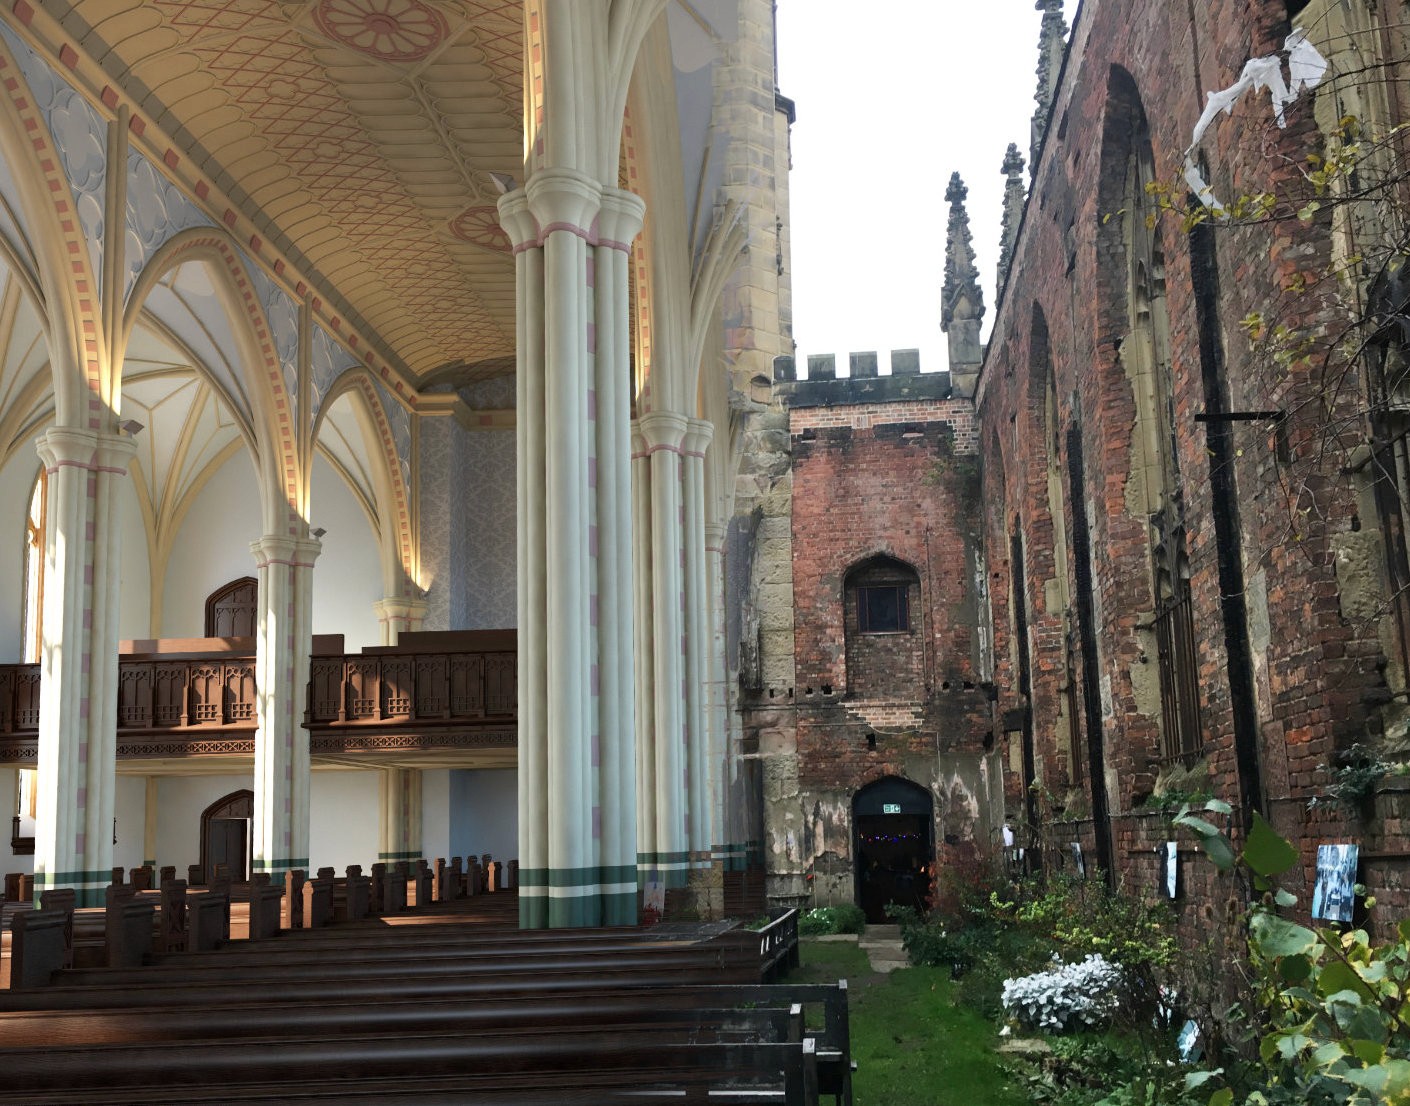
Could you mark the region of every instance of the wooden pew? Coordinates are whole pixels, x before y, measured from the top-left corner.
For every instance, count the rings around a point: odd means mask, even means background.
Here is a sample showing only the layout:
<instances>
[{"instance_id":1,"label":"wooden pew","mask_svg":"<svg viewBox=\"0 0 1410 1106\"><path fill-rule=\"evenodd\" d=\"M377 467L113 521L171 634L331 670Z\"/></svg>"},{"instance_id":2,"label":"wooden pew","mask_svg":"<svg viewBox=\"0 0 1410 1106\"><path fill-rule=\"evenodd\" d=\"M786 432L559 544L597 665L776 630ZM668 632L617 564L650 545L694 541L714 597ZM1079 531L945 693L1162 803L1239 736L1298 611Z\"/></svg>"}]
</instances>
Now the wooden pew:
<instances>
[{"instance_id":1,"label":"wooden pew","mask_svg":"<svg viewBox=\"0 0 1410 1106\"><path fill-rule=\"evenodd\" d=\"M157 953L165 955L186 952L188 945L188 910L185 881L179 881L169 877L161 882L159 908L159 924L157 944ZM174 872L175 868L163 868L162 873Z\"/></svg>"},{"instance_id":2,"label":"wooden pew","mask_svg":"<svg viewBox=\"0 0 1410 1106\"><path fill-rule=\"evenodd\" d=\"M279 935L281 928L282 902L284 893L283 886L273 885L267 872L256 875L248 885L244 893L248 896L249 914L248 940L253 941L269 940Z\"/></svg>"},{"instance_id":3,"label":"wooden pew","mask_svg":"<svg viewBox=\"0 0 1410 1106\"><path fill-rule=\"evenodd\" d=\"M280 930L289 931L303 928L304 906L304 886L307 880L307 875L305 869L292 869L285 872L284 881L284 892L281 901Z\"/></svg>"},{"instance_id":4,"label":"wooden pew","mask_svg":"<svg viewBox=\"0 0 1410 1106\"><path fill-rule=\"evenodd\" d=\"M188 951L201 952L215 949L230 939L230 901L228 891L207 890L188 896Z\"/></svg>"},{"instance_id":5,"label":"wooden pew","mask_svg":"<svg viewBox=\"0 0 1410 1106\"><path fill-rule=\"evenodd\" d=\"M365 1042L353 1039L345 1051L332 1041L276 1049L269 1066L260 1068L259 1057L212 1041L208 1049L89 1050L96 1062L93 1077L61 1088L29 1085L37 1080L26 1062L13 1080L30 1106L125 1102L239 1103L245 1106L290 1102L290 1086L298 1085L298 1101L354 1103L398 1102L435 1103L610 1103L655 1104L718 1101L707 1094L714 1085L729 1084L728 1101L739 1106L810 1106L817 1101L813 1042L693 1045L663 1041L638 1044L582 1032L552 1037L465 1042L436 1039L362 1051ZM276 1065L281 1079L269 1083L270 1068Z\"/></svg>"},{"instance_id":6,"label":"wooden pew","mask_svg":"<svg viewBox=\"0 0 1410 1106\"><path fill-rule=\"evenodd\" d=\"M138 900L133 885L115 884L105 889L105 925L104 936L106 963L109 969L121 969L138 967L148 960L152 953L154 928L154 908L150 902Z\"/></svg>"},{"instance_id":7,"label":"wooden pew","mask_svg":"<svg viewBox=\"0 0 1410 1106\"><path fill-rule=\"evenodd\" d=\"M55 974L71 965L73 953L73 911L66 909L34 909L15 915L13 920L9 987L14 990L49 986Z\"/></svg>"},{"instance_id":8,"label":"wooden pew","mask_svg":"<svg viewBox=\"0 0 1410 1106\"><path fill-rule=\"evenodd\" d=\"M315 878L304 883L302 889L302 928L313 929L324 927L332 923L334 910L333 897L333 881L325 878Z\"/></svg>"}]
</instances>

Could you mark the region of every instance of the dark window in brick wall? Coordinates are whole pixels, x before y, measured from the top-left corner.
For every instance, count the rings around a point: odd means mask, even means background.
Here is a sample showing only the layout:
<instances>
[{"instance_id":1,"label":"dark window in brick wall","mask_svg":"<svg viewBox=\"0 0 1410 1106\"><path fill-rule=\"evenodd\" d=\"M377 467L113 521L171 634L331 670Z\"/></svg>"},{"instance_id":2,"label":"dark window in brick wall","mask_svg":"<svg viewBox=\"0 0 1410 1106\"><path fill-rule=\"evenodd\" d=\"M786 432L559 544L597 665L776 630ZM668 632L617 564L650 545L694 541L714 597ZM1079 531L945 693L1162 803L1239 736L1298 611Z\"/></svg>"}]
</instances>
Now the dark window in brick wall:
<instances>
[{"instance_id":1,"label":"dark window in brick wall","mask_svg":"<svg viewBox=\"0 0 1410 1106\"><path fill-rule=\"evenodd\" d=\"M858 632L864 634L904 632L910 630L907 589L905 584L861 586L856 589Z\"/></svg>"},{"instance_id":2,"label":"dark window in brick wall","mask_svg":"<svg viewBox=\"0 0 1410 1106\"><path fill-rule=\"evenodd\" d=\"M879 554L855 565L845 574L843 592L847 674L847 691L851 696L919 702L925 695L923 641L914 621L921 601L920 577L914 568L905 562Z\"/></svg>"}]
</instances>

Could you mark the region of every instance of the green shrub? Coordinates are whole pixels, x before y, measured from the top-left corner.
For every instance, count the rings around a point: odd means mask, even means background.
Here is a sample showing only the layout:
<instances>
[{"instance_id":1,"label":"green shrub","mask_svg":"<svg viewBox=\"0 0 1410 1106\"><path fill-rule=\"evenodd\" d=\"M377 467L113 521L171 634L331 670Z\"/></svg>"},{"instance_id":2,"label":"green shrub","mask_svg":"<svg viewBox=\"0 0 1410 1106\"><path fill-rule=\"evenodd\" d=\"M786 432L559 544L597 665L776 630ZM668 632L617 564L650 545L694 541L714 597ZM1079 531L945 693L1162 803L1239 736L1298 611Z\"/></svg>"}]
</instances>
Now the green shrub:
<instances>
[{"instance_id":1,"label":"green shrub","mask_svg":"<svg viewBox=\"0 0 1410 1106\"><path fill-rule=\"evenodd\" d=\"M1255 812L1243 850L1236 854L1231 841L1208 820L1182 809L1174 823L1195 834L1207 855L1227 874L1239 870L1256 896L1247 911L1248 949L1256 984L1247 1009L1258 1040L1258 1063L1249 1065L1232 1056L1225 1067L1190 1076L1190 1089L1218 1087L1209 1099L1210 1106L1300 1104L1363 1106L1410 1103L1410 921L1400 922L1391 941L1374 945L1365 930L1309 929L1282 916L1278 910L1295 906L1296 898L1276 883L1279 876L1300 864L1299 851ZM1228 805L1214 801L1205 805L1207 812L1228 815Z\"/></svg>"},{"instance_id":2,"label":"green shrub","mask_svg":"<svg viewBox=\"0 0 1410 1106\"><path fill-rule=\"evenodd\" d=\"M860 907L850 903L813 908L802 913L799 920L799 934L805 936L815 936L841 933L860 934L865 926L865 916Z\"/></svg>"}]
</instances>

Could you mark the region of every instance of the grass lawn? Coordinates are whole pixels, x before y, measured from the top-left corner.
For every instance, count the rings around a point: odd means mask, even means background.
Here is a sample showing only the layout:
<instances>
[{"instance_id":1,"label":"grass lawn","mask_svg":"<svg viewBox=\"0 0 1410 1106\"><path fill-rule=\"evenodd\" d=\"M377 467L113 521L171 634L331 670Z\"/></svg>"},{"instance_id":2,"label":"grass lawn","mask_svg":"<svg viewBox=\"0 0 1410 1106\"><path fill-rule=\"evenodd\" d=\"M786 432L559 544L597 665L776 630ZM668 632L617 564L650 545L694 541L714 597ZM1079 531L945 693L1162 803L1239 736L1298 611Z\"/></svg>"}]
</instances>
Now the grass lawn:
<instances>
[{"instance_id":1,"label":"grass lawn","mask_svg":"<svg viewBox=\"0 0 1410 1106\"><path fill-rule=\"evenodd\" d=\"M952 1002L948 970L916 966L886 974L872 973L866 955L853 942L822 942L806 938L801 941L801 966L788 978L805 982L830 982L842 978L848 979L852 1056L859 1066L853 1080L856 1106L1020 1106L1029 1101L1003 1069L995 1050L997 1028L979 1015Z\"/></svg>"}]
</instances>

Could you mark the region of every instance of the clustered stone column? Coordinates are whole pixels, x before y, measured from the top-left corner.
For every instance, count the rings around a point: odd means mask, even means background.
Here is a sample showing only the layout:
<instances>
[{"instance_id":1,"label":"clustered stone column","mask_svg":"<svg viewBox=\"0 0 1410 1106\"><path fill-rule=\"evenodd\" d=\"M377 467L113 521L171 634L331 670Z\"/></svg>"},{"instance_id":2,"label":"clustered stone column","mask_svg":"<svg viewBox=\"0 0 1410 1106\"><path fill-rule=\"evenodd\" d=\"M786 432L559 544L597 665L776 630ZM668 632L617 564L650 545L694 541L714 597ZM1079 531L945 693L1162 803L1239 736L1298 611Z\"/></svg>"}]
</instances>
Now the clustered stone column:
<instances>
[{"instance_id":1,"label":"clustered stone column","mask_svg":"<svg viewBox=\"0 0 1410 1106\"><path fill-rule=\"evenodd\" d=\"M696 910L704 916L713 916L711 887L722 886L714 861L714 847L717 843L710 749L709 674L712 641L706 561L705 453L713 437L713 425L706 420L691 418L682 445L682 536L684 552L685 680L688 828L691 882L695 892Z\"/></svg>"},{"instance_id":2,"label":"clustered stone column","mask_svg":"<svg viewBox=\"0 0 1410 1106\"><path fill-rule=\"evenodd\" d=\"M121 580L117 494L136 446L129 436L86 429L55 426L35 443L47 473L44 600L41 649L41 702L38 744L38 778L43 781L36 813L35 896L51 888L74 888L78 906L99 905L111 876L114 831L118 626Z\"/></svg>"},{"instance_id":3,"label":"clustered stone column","mask_svg":"<svg viewBox=\"0 0 1410 1106\"><path fill-rule=\"evenodd\" d=\"M312 645L311 622L312 569L321 547L317 539L269 535L250 545L258 566L260 616L257 628L256 685L258 689L254 777L253 870L278 882L289 869L308 867L310 812L310 764L308 731L303 726Z\"/></svg>"},{"instance_id":4,"label":"clustered stone column","mask_svg":"<svg viewBox=\"0 0 1410 1106\"><path fill-rule=\"evenodd\" d=\"M705 527L705 548L707 603L710 639L707 665L708 693L707 703L709 740L707 754L711 772L710 807L718 820L714 828L713 857L725 870L743 866L743 838L734 832L738 812L729 800L729 786L732 773L729 755L729 725L730 717L725 654L726 644L724 591L725 587L724 545L727 527L718 523L707 523Z\"/></svg>"},{"instance_id":5,"label":"clustered stone column","mask_svg":"<svg viewBox=\"0 0 1410 1106\"><path fill-rule=\"evenodd\" d=\"M419 859L422 854L422 772L416 769L388 768L380 771L379 788L380 826L378 860L384 862Z\"/></svg>"},{"instance_id":6,"label":"clustered stone column","mask_svg":"<svg viewBox=\"0 0 1410 1106\"><path fill-rule=\"evenodd\" d=\"M690 815L687 794L687 766L685 735L687 691L682 528L682 447L690 421L682 414L659 410L638 417L637 428L646 455L649 484L651 645L652 677L652 714L650 727L641 729L641 740L653 742L650 767L641 783L654 790L654 849L642 855L647 879L660 880L668 889L686 886L690 861Z\"/></svg>"},{"instance_id":7,"label":"clustered stone column","mask_svg":"<svg viewBox=\"0 0 1410 1106\"><path fill-rule=\"evenodd\" d=\"M626 266L617 259L640 228L641 201L571 169L539 169L522 188L501 197L498 210L515 250L518 312L517 359L520 689L519 744L520 922L527 928L631 922L636 913L635 837L626 821L636 808L630 658L621 637L630 620L629 518L625 518L629 444L626 399L628 365Z\"/></svg>"},{"instance_id":8,"label":"clustered stone column","mask_svg":"<svg viewBox=\"0 0 1410 1106\"><path fill-rule=\"evenodd\" d=\"M588 274L595 293L595 385L590 397L590 415L595 415L596 453L592 480L597 516L597 603L594 611L597 639L599 778L602 804L593 816L601 828L601 865L603 925L636 923L638 844L636 804L626 799L636 796L637 748L634 711L635 675L632 609L634 584L633 560L629 295L629 246L642 227L646 207L640 198L624 190L604 188L598 220L598 240Z\"/></svg>"},{"instance_id":9,"label":"clustered stone column","mask_svg":"<svg viewBox=\"0 0 1410 1106\"><path fill-rule=\"evenodd\" d=\"M633 636L637 654L642 660L636 671L634 699L637 736L636 776L638 807L638 874L641 881L656 880L655 859L661 848L658 840L655 687L656 671L652 606L653 584L651 510L651 465L646 440L639 424L633 423L631 442L633 583Z\"/></svg>"},{"instance_id":10,"label":"clustered stone column","mask_svg":"<svg viewBox=\"0 0 1410 1106\"><path fill-rule=\"evenodd\" d=\"M420 629L425 618L428 607L426 600L403 596L390 596L373 604L379 622L381 646L395 646L403 632L413 632Z\"/></svg>"}]
</instances>

